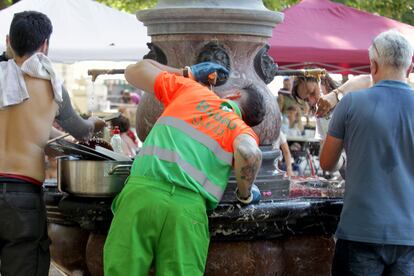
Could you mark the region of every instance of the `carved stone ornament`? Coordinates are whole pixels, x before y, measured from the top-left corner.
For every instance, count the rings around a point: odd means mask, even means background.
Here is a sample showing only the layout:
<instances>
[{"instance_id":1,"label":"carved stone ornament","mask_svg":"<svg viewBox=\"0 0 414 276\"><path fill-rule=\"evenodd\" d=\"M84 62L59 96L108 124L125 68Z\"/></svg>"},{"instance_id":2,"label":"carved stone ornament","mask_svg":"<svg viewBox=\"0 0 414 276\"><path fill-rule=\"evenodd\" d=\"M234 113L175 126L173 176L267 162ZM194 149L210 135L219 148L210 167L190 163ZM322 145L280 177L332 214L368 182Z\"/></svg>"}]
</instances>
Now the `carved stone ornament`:
<instances>
[{"instance_id":1,"label":"carved stone ornament","mask_svg":"<svg viewBox=\"0 0 414 276\"><path fill-rule=\"evenodd\" d=\"M206 62L210 61L221 65L230 71L231 70L230 59L230 58L226 50L217 42L208 42L203 48L197 58L197 63ZM221 81L217 80L216 86L219 86L224 84L227 80Z\"/></svg>"},{"instance_id":2,"label":"carved stone ornament","mask_svg":"<svg viewBox=\"0 0 414 276\"><path fill-rule=\"evenodd\" d=\"M255 57L254 62L254 67L256 72L263 81L267 84L269 84L274 78L275 74L278 70L278 65L274 62L273 58L268 55L268 52L269 46L267 43L257 54Z\"/></svg>"},{"instance_id":3,"label":"carved stone ornament","mask_svg":"<svg viewBox=\"0 0 414 276\"><path fill-rule=\"evenodd\" d=\"M167 65L167 63L168 61L166 56L162 50L162 49L157 46L153 43L147 43L147 45L150 50L148 53L149 54L144 55L143 59L151 59L156 61L162 64Z\"/></svg>"}]
</instances>

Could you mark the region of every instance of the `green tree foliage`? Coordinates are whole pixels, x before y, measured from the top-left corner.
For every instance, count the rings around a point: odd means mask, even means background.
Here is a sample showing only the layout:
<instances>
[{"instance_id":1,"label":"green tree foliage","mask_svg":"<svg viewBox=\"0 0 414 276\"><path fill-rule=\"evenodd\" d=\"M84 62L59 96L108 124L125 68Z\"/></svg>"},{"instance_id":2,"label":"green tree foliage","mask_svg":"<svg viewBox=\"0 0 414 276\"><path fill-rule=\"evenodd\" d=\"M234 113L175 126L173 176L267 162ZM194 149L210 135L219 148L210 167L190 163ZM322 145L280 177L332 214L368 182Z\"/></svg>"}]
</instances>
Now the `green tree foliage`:
<instances>
[{"instance_id":1,"label":"green tree foliage","mask_svg":"<svg viewBox=\"0 0 414 276\"><path fill-rule=\"evenodd\" d=\"M349 6L372 13L391 18L414 26L414 0L333 0L333 1L342 3ZM139 10L154 7L156 4L157 0L95 0L97 1L120 10L132 13L134 13ZM299 0L263 0L263 2L268 9L280 11L299 2ZM4 8L19 0L0 0L0 9Z\"/></svg>"},{"instance_id":2,"label":"green tree foliage","mask_svg":"<svg viewBox=\"0 0 414 276\"><path fill-rule=\"evenodd\" d=\"M264 5L270 10L281 11L286 8L290 7L290 6L295 4L299 1L297 0L283 0L279 1L273 0L263 0Z\"/></svg>"},{"instance_id":3,"label":"green tree foliage","mask_svg":"<svg viewBox=\"0 0 414 276\"><path fill-rule=\"evenodd\" d=\"M13 1L11 0L0 0L0 10L9 6L9 5L13 4Z\"/></svg>"},{"instance_id":4,"label":"green tree foliage","mask_svg":"<svg viewBox=\"0 0 414 276\"><path fill-rule=\"evenodd\" d=\"M414 25L414 0L333 0L333 1L342 3L349 6L372 13L387 17L413 25ZM157 1L155 0L97 0L97 1L124 11L134 13L138 10L154 7ZM299 2L299 0L263 0L264 5L271 10L281 11Z\"/></svg>"},{"instance_id":5,"label":"green tree foliage","mask_svg":"<svg viewBox=\"0 0 414 276\"><path fill-rule=\"evenodd\" d=\"M97 0L97 2L100 2L104 4L118 9L126 12L133 13L134 13L139 10L150 8L155 6L157 2L156 0Z\"/></svg>"},{"instance_id":6,"label":"green tree foliage","mask_svg":"<svg viewBox=\"0 0 414 276\"><path fill-rule=\"evenodd\" d=\"M412 25L414 25L414 0L335 0L335 2L339 2L352 7L372 13L373 13L390 18Z\"/></svg>"}]
</instances>

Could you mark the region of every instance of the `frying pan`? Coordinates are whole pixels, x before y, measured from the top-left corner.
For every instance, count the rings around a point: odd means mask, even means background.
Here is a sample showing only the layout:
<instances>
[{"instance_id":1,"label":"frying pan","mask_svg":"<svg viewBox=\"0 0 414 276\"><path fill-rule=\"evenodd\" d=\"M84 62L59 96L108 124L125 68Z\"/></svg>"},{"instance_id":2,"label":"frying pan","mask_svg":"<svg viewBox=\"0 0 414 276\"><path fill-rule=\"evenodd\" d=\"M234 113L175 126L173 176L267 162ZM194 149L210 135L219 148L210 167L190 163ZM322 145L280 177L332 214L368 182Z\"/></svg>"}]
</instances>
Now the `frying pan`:
<instances>
[{"instance_id":1,"label":"frying pan","mask_svg":"<svg viewBox=\"0 0 414 276\"><path fill-rule=\"evenodd\" d=\"M65 155L67 155L77 157L83 160L114 160L114 159L110 157L96 151L88 147L70 142L63 139L50 143L48 146L49 146L53 149Z\"/></svg>"}]
</instances>

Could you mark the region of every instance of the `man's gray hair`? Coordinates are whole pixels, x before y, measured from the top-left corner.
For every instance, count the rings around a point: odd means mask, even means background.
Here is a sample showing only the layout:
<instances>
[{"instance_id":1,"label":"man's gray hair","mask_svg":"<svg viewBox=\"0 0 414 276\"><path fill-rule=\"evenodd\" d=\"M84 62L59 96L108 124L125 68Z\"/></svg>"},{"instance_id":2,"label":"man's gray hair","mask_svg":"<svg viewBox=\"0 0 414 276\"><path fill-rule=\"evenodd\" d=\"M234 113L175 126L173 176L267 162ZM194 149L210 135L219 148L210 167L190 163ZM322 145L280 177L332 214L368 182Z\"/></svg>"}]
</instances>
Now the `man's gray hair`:
<instances>
[{"instance_id":1,"label":"man's gray hair","mask_svg":"<svg viewBox=\"0 0 414 276\"><path fill-rule=\"evenodd\" d=\"M407 70L412 62L413 52L413 48L409 41L399 32L395 30L389 30L381 33L374 39L372 44L369 49L369 56L370 60L375 60L379 65L386 66L390 66L396 69L401 70Z\"/></svg>"}]
</instances>

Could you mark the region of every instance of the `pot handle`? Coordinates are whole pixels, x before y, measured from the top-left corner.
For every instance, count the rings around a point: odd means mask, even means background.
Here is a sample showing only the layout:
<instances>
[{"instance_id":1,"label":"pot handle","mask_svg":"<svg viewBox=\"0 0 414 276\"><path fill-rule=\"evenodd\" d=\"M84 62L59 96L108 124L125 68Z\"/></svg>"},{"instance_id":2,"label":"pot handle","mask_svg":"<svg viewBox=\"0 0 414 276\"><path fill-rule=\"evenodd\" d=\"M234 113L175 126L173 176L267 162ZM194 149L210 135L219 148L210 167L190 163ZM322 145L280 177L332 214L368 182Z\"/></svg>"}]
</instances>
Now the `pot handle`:
<instances>
[{"instance_id":1,"label":"pot handle","mask_svg":"<svg viewBox=\"0 0 414 276\"><path fill-rule=\"evenodd\" d=\"M108 175L129 175L132 165L130 164L128 165L115 165L108 173Z\"/></svg>"}]
</instances>

